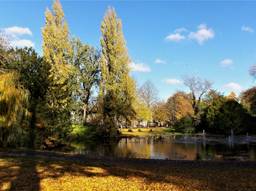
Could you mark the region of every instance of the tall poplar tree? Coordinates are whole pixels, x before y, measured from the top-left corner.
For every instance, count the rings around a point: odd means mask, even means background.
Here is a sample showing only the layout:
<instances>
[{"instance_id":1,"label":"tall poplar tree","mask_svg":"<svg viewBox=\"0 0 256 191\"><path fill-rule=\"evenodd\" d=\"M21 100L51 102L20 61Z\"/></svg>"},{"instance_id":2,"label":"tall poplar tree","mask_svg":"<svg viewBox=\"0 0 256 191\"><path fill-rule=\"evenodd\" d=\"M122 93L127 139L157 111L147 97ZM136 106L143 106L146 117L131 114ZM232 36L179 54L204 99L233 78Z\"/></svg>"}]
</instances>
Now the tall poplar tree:
<instances>
[{"instance_id":1,"label":"tall poplar tree","mask_svg":"<svg viewBox=\"0 0 256 191\"><path fill-rule=\"evenodd\" d=\"M72 55L72 48L69 36L69 32L67 23L64 18L64 13L61 5L59 0L56 0L53 5L53 9L51 12L48 8L45 13L45 25L42 31L43 39L43 52L45 60L49 63L51 67L50 72L50 82L48 94L48 106L50 111L47 117L50 118L48 125L52 127L53 131L54 129L61 130L58 132L63 132L63 129L58 129L69 126L70 112L70 106L72 101L71 90L71 79L73 69L70 62Z\"/></svg>"},{"instance_id":2,"label":"tall poplar tree","mask_svg":"<svg viewBox=\"0 0 256 191\"><path fill-rule=\"evenodd\" d=\"M117 16L115 10L109 7L102 22L101 27L102 36L101 41L102 50L101 69L102 78L101 83L101 89L100 96L102 97L103 113L103 118L105 130L110 134L115 132L119 125L125 121L129 121L135 114L133 107L133 103L135 98L135 84L133 79L129 75L130 68L129 67L130 60L128 54L124 37L122 30L122 25L121 21Z\"/></svg>"}]
</instances>

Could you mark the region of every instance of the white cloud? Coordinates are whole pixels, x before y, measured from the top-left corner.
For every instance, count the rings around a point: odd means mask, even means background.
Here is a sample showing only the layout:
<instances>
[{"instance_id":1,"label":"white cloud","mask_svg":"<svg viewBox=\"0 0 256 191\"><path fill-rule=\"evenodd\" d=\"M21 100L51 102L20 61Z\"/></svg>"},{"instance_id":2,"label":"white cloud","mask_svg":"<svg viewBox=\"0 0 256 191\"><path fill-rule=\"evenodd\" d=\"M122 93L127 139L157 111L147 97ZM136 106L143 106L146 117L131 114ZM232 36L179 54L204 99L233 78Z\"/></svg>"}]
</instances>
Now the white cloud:
<instances>
[{"instance_id":1,"label":"white cloud","mask_svg":"<svg viewBox=\"0 0 256 191\"><path fill-rule=\"evenodd\" d=\"M166 37L166 40L176 42L178 42L187 38L183 35L179 33L174 33L169 35Z\"/></svg>"},{"instance_id":2,"label":"white cloud","mask_svg":"<svg viewBox=\"0 0 256 191\"><path fill-rule=\"evenodd\" d=\"M252 27L248 26L242 26L241 29L243 32L253 33L254 31L254 29Z\"/></svg>"},{"instance_id":3,"label":"white cloud","mask_svg":"<svg viewBox=\"0 0 256 191\"><path fill-rule=\"evenodd\" d=\"M223 67L227 67L233 64L233 60L229 58L225 58L227 59L222 59L224 60L220 61L220 63Z\"/></svg>"},{"instance_id":4,"label":"white cloud","mask_svg":"<svg viewBox=\"0 0 256 191\"><path fill-rule=\"evenodd\" d=\"M157 58L155 61L156 64L166 64L166 61L165 61L161 59Z\"/></svg>"},{"instance_id":5,"label":"white cloud","mask_svg":"<svg viewBox=\"0 0 256 191\"><path fill-rule=\"evenodd\" d=\"M243 88L242 88L240 84L233 82L232 82L225 84L223 87L225 90L230 91L238 92L238 93L242 91Z\"/></svg>"},{"instance_id":6,"label":"white cloud","mask_svg":"<svg viewBox=\"0 0 256 191\"><path fill-rule=\"evenodd\" d=\"M189 33L188 38L196 41L201 45L206 41L211 39L214 38L215 34L213 30L213 29L207 27L207 25L203 24L202 24L198 26L198 30L195 32L190 32L190 35Z\"/></svg>"},{"instance_id":7,"label":"white cloud","mask_svg":"<svg viewBox=\"0 0 256 191\"><path fill-rule=\"evenodd\" d=\"M178 33L187 32L187 29L183 27L179 28L178 28L173 32Z\"/></svg>"},{"instance_id":8,"label":"white cloud","mask_svg":"<svg viewBox=\"0 0 256 191\"><path fill-rule=\"evenodd\" d=\"M177 79L174 78L170 79L166 79L165 82L166 84L173 85L178 85L182 84L182 81L181 81Z\"/></svg>"},{"instance_id":9,"label":"white cloud","mask_svg":"<svg viewBox=\"0 0 256 191\"><path fill-rule=\"evenodd\" d=\"M16 40L13 40L10 42L11 46L20 48L27 47L34 47L34 43L30 40L24 39L20 39Z\"/></svg>"},{"instance_id":10,"label":"white cloud","mask_svg":"<svg viewBox=\"0 0 256 191\"><path fill-rule=\"evenodd\" d=\"M143 73L147 72L151 72L151 68L143 63L137 63L131 62L130 65L132 71L137 72L145 72Z\"/></svg>"},{"instance_id":11,"label":"white cloud","mask_svg":"<svg viewBox=\"0 0 256 191\"><path fill-rule=\"evenodd\" d=\"M14 37L25 35L30 35L31 37L32 33L31 30L29 28L25 27L22 27L14 26L12 27L4 28L3 31L6 35Z\"/></svg>"},{"instance_id":12,"label":"white cloud","mask_svg":"<svg viewBox=\"0 0 256 191\"><path fill-rule=\"evenodd\" d=\"M27 47L34 47L34 43L30 40L28 39L24 39L23 36L25 35L32 36L32 33L30 29L26 27L11 26L13 27L9 27L0 29L0 32L7 38L10 43L11 46L20 48Z\"/></svg>"}]
</instances>

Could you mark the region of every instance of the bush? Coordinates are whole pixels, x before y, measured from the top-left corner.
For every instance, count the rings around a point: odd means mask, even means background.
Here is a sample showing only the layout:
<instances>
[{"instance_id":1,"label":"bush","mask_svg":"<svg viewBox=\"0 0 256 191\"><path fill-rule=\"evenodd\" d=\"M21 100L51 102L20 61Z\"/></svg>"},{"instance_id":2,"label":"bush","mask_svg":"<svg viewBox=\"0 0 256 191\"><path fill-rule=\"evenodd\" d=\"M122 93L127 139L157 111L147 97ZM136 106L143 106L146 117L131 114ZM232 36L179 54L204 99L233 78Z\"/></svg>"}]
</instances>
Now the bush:
<instances>
[{"instance_id":1,"label":"bush","mask_svg":"<svg viewBox=\"0 0 256 191\"><path fill-rule=\"evenodd\" d=\"M192 118L187 116L188 117L184 117L182 118L173 125L173 128L175 132L188 133L193 133L194 131L193 124L193 120Z\"/></svg>"},{"instance_id":2,"label":"bush","mask_svg":"<svg viewBox=\"0 0 256 191\"><path fill-rule=\"evenodd\" d=\"M167 127L169 128L165 129L165 132L171 133L175 133L175 128L171 127Z\"/></svg>"},{"instance_id":3,"label":"bush","mask_svg":"<svg viewBox=\"0 0 256 191\"><path fill-rule=\"evenodd\" d=\"M133 132L132 129L128 129L128 132Z\"/></svg>"},{"instance_id":4,"label":"bush","mask_svg":"<svg viewBox=\"0 0 256 191\"><path fill-rule=\"evenodd\" d=\"M194 133L195 129L196 128L190 127L192 128L186 128L184 132L184 133L189 134L190 134Z\"/></svg>"},{"instance_id":5,"label":"bush","mask_svg":"<svg viewBox=\"0 0 256 191\"><path fill-rule=\"evenodd\" d=\"M222 134L229 135L231 130L232 129L233 129L235 134L244 134L248 132L253 134L253 128L255 127L256 121L253 117L249 115L245 109L243 108L241 104L234 100L225 100L217 104L213 104L206 108L204 111L203 115L201 117L201 122L198 129L199 130L205 129L207 132L217 134ZM216 100L214 103L217 102Z\"/></svg>"}]
</instances>

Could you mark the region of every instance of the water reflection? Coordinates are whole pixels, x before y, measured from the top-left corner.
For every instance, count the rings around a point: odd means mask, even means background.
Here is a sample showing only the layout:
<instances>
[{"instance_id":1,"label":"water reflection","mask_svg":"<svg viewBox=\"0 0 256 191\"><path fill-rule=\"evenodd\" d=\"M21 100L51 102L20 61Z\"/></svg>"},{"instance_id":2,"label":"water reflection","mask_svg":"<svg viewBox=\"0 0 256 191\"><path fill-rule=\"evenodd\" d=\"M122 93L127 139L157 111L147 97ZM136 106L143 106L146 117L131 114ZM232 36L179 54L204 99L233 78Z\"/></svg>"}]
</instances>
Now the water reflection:
<instances>
[{"instance_id":1,"label":"water reflection","mask_svg":"<svg viewBox=\"0 0 256 191\"><path fill-rule=\"evenodd\" d=\"M182 136L177 137L173 136L160 137L159 135L154 137L144 137L122 138L118 143L86 144L77 146L75 152L91 155L100 156L122 157L131 158L161 159L186 160L245 160L256 161L256 142L247 142L243 140L249 137L236 137L231 145L229 143L229 139L224 137L204 137Z\"/></svg>"}]
</instances>

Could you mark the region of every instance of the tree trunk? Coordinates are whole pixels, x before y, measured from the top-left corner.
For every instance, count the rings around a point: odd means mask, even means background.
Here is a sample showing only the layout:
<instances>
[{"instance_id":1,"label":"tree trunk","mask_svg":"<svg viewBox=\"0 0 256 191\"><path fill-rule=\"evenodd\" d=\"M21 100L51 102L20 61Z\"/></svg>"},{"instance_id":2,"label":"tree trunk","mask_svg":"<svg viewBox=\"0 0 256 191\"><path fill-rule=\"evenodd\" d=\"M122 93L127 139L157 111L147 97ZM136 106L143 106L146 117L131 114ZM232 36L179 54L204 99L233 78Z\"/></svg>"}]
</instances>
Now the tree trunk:
<instances>
[{"instance_id":1,"label":"tree trunk","mask_svg":"<svg viewBox=\"0 0 256 191\"><path fill-rule=\"evenodd\" d=\"M86 103L83 107L83 124L85 125L87 122L87 107Z\"/></svg>"},{"instance_id":2,"label":"tree trunk","mask_svg":"<svg viewBox=\"0 0 256 191\"><path fill-rule=\"evenodd\" d=\"M4 147L4 127L0 127L0 146L3 147Z\"/></svg>"},{"instance_id":3,"label":"tree trunk","mask_svg":"<svg viewBox=\"0 0 256 191\"><path fill-rule=\"evenodd\" d=\"M85 94L86 96L84 101L83 112L83 124L86 125L87 121L88 111L88 107L90 95L90 90L86 90L87 93Z\"/></svg>"},{"instance_id":4,"label":"tree trunk","mask_svg":"<svg viewBox=\"0 0 256 191\"><path fill-rule=\"evenodd\" d=\"M34 148L35 146L35 135L36 119L36 112L37 102L36 102L32 104L31 107L31 116L29 126L29 131L30 129L29 136L30 140L29 142L29 146L30 148Z\"/></svg>"},{"instance_id":5,"label":"tree trunk","mask_svg":"<svg viewBox=\"0 0 256 191\"><path fill-rule=\"evenodd\" d=\"M7 145L7 141L8 131L8 127L6 127L2 126L1 128L0 126L0 146L2 147L6 147Z\"/></svg>"}]
</instances>

